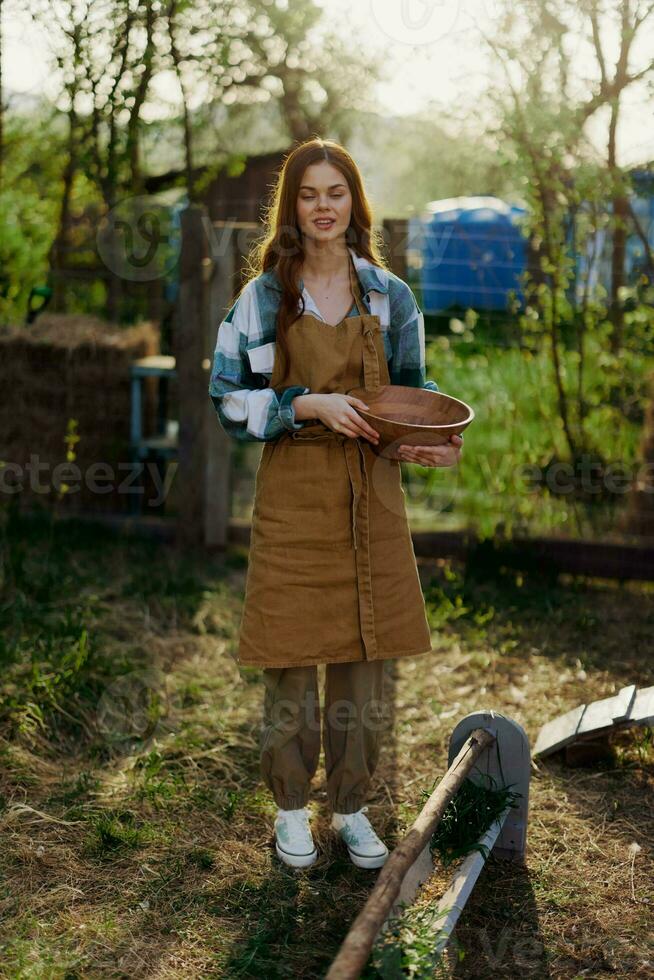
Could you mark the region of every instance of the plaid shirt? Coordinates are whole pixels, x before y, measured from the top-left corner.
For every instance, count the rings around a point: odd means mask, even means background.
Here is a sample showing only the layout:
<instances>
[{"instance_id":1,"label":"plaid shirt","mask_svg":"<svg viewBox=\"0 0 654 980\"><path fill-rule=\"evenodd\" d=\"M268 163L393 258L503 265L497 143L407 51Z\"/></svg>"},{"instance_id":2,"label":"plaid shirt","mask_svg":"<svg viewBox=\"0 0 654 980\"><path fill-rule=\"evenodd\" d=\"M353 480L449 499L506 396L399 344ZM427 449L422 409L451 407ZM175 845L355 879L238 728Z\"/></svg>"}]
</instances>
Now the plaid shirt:
<instances>
[{"instance_id":1,"label":"plaid shirt","mask_svg":"<svg viewBox=\"0 0 654 980\"><path fill-rule=\"evenodd\" d=\"M292 401L296 396L310 393L310 388L296 385L281 389L279 396L269 385L274 363L276 320L282 286L272 268L248 282L218 328L209 392L221 425L228 435L239 441L265 441L277 439L284 431L302 428L309 420L296 421ZM398 276L371 263L348 247L360 282L364 305L370 314L379 316L391 384L439 390L437 383L425 379L424 317L409 286ZM306 312L325 320L300 281Z\"/></svg>"}]
</instances>

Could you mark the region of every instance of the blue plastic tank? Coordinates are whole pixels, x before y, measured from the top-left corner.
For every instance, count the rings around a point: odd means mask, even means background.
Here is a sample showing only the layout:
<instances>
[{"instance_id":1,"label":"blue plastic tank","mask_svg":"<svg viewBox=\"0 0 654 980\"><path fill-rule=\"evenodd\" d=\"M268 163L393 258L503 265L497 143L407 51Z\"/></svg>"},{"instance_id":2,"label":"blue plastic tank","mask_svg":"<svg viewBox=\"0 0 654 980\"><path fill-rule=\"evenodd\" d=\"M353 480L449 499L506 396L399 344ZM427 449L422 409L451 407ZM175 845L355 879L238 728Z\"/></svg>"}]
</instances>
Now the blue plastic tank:
<instances>
[{"instance_id":1,"label":"blue plastic tank","mask_svg":"<svg viewBox=\"0 0 654 980\"><path fill-rule=\"evenodd\" d=\"M526 242L520 227L520 219L525 213L525 209L505 202L493 196L467 196L429 202L420 218L410 219L410 230L413 264L418 265L424 312L436 314L457 307L499 311L507 310L509 290L514 290L520 303L525 302L519 279L525 268L526 258Z\"/></svg>"}]
</instances>

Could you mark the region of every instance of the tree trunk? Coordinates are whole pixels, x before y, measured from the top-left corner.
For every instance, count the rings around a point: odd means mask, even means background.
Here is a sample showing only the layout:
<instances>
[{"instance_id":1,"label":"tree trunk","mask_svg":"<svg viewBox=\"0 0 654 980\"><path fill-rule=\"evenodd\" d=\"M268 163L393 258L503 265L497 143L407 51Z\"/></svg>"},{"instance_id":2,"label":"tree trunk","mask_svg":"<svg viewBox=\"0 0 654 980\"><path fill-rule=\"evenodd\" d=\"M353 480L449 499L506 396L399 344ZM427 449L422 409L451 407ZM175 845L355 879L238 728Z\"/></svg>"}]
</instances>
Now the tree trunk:
<instances>
[{"instance_id":1,"label":"tree trunk","mask_svg":"<svg viewBox=\"0 0 654 980\"><path fill-rule=\"evenodd\" d=\"M65 312L65 289L64 276L66 265L69 226L70 222L70 206L73 183L77 167L77 119L75 111L72 107L68 116L69 130L67 159L63 175L63 190L56 234L49 251L49 276L53 291L51 303L51 309L55 312Z\"/></svg>"}]
</instances>

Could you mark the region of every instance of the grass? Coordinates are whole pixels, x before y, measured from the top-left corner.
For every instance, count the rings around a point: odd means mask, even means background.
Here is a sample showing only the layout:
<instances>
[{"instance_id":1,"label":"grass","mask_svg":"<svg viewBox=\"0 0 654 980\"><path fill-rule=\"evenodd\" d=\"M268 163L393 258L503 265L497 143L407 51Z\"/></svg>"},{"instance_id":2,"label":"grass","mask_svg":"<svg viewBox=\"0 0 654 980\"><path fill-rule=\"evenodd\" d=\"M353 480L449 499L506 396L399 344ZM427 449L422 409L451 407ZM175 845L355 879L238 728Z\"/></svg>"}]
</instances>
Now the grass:
<instances>
[{"instance_id":1,"label":"grass","mask_svg":"<svg viewBox=\"0 0 654 980\"><path fill-rule=\"evenodd\" d=\"M648 377L654 373L654 358L644 355L630 355L629 372L622 371L619 391L614 388L603 364L601 352L590 342L587 354L587 429L592 450L611 468L606 478L587 475L589 494L571 492L562 469L558 477L551 467L569 458L560 420L548 351L536 353L515 347L487 346L481 338L470 342L456 341L443 334L427 343L427 375L437 381L441 390L461 398L475 409L476 417L464 435L464 458L459 469L424 469L407 466L406 493L413 526L476 527L481 535L490 535L499 525L526 533L564 532L591 536L612 531L626 501L625 483L611 477L623 471L634 476L638 467L644 408L648 393ZM569 389L574 390L577 352L567 350L561 355ZM536 484L532 475L540 473L545 485Z\"/></svg>"},{"instance_id":2,"label":"grass","mask_svg":"<svg viewBox=\"0 0 654 980\"><path fill-rule=\"evenodd\" d=\"M487 859L489 849L477 843L479 840L507 808L516 805L520 795L507 788L490 785L487 786L466 778L455 796L449 803L431 840L431 851L437 853L445 868L476 849ZM424 792L423 797L423 805L430 795Z\"/></svg>"},{"instance_id":3,"label":"grass","mask_svg":"<svg viewBox=\"0 0 654 980\"><path fill-rule=\"evenodd\" d=\"M262 701L260 672L234 663L246 568L243 551L220 557L182 558L167 546L133 538L118 539L100 528L70 523L48 526L14 516L3 524L0 673L0 976L14 980L83 978L321 977L377 876L354 867L328 828L324 767L316 774L311 804L320 860L301 874L282 865L274 855L272 828L275 807L258 774L258 730ZM368 803L374 825L392 848L419 812L422 797L446 769L448 738L457 721L471 710L492 707L522 723L533 743L541 723L585 700L606 696L627 683L652 685L653 587L543 578L536 569L517 573L489 557L468 569L442 562L422 572L434 647L430 655L388 663L387 686L393 727L384 742ZM573 770L552 759L533 767L526 868L507 866L490 855L441 968L450 977L546 976L645 976L654 961L651 926L654 837L654 752L651 729L615 737L610 759L589 769ZM452 872L437 868L414 911L417 917L438 897Z\"/></svg>"}]
</instances>

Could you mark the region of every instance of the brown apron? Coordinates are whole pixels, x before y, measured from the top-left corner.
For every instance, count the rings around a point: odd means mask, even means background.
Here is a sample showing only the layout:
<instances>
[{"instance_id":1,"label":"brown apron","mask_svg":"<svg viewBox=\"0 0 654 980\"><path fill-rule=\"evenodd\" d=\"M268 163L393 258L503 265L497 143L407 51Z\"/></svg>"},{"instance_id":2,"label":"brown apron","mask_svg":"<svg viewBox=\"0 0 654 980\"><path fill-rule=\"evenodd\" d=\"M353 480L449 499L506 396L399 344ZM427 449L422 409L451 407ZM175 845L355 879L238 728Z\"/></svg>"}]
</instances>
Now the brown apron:
<instances>
[{"instance_id":1,"label":"brown apron","mask_svg":"<svg viewBox=\"0 0 654 980\"><path fill-rule=\"evenodd\" d=\"M348 438L316 420L264 444L256 476L249 558L238 651L239 664L263 667L287 667L395 658L430 652L430 632L405 507L399 461L376 456L366 437ZM390 383L379 317L366 313L356 272L350 257L350 275L358 313L333 326L306 312L288 328L289 374L283 378L282 359L276 352L270 386L280 394L286 385L303 385L313 393L345 393L361 385L370 388Z\"/></svg>"}]
</instances>

